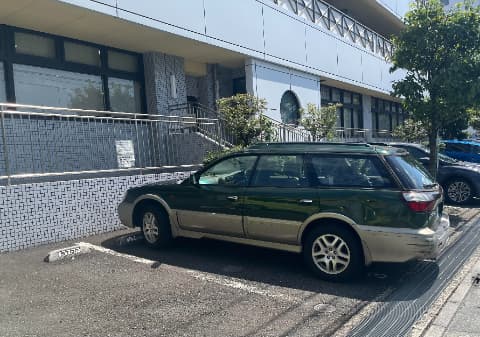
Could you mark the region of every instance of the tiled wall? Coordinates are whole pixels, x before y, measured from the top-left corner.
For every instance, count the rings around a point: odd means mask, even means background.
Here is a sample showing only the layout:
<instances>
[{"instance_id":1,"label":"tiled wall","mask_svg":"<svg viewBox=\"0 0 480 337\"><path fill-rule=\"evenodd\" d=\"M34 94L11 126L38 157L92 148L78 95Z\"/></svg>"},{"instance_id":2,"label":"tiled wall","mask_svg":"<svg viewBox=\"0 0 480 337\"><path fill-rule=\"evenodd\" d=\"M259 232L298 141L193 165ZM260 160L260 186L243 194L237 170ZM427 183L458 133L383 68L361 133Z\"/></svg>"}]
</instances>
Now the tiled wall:
<instances>
[{"instance_id":1,"label":"tiled wall","mask_svg":"<svg viewBox=\"0 0 480 337\"><path fill-rule=\"evenodd\" d=\"M174 179L183 179L189 176L190 172L167 173L75 180L5 186L0 186L0 252L12 251L49 243L64 241L116 230L122 228L116 209L128 188L149 183Z\"/></svg>"},{"instance_id":2,"label":"tiled wall","mask_svg":"<svg viewBox=\"0 0 480 337\"><path fill-rule=\"evenodd\" d=\"M187 103L187 92L183 58L156 52L144 53L144 64L146 96L148 112L152 114L168 114L168 106L173 105ZM177 97L175 98L172 92L171 79L171 75L174 75L176 83Z\"/></svg>"}]
</instances>

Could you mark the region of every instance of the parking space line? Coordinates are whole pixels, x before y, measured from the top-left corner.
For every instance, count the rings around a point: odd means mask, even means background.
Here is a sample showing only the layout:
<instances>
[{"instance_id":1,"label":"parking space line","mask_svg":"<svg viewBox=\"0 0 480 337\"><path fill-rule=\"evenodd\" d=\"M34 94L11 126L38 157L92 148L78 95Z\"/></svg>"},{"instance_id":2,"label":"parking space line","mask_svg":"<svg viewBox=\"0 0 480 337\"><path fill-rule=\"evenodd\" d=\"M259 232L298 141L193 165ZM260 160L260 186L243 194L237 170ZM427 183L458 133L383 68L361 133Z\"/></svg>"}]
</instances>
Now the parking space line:
<instances>
[{"instance_id":1,"label":"parking space line","mask_svg":"<svg viewBox=\"0 0 480 337\"><path fill-rule=\"evenodd\" d=\"M291 302L299 302L300 300L292 296L267 289L262 289L252 285L247 284L240 279L226 276L219 276L214 274L197 271L161 263L162 268L178 271L189 275L192 277L201 281L213 283L226 287L241 290L253 294L284 300ZM131 261L148 265L152 265L158 261L151 260L123 253L120 253L111 249L85 242L81 242L76 245L79 246L114 256L118 257L125 258Z\"/></svg>"},{"instance_id":2,"label":"parking space line","mask_svg":"<svg viewBox=\"0 0 480 337\"><path fill-rule=\"evenodd\" d=\"M156 262L156 261L151 260L134 256L128 254L120 253L116 251L103 247L88 243L84 242L79 242L81 243L76 244L81 247L89 248L93 250L111 255L119 257L125 258L134 262L150 265Z\"/></svg>"}]
</instances>

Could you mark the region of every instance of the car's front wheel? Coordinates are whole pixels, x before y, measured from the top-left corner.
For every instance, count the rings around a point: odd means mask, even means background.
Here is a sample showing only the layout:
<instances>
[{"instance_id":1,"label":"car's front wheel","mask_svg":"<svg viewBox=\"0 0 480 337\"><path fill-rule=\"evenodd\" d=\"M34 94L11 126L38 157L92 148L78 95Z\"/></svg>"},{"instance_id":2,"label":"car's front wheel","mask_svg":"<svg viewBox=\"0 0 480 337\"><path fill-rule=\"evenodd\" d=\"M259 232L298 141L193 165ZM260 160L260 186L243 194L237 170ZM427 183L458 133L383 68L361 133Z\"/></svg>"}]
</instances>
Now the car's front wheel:
<instances>
[{"instance_id":1,"label":"car's front wheel","mask_svg":"<svg viewBox=\"0 0 480 337\"><path fill-rule=\"evenodd\" d=\"M331 224L333 225L320 225L309 232L304 242L303 249L303 253L306 264L313 272L321 278L330 281L343 281L355 278L359 275L364 266L364 262L362 250L360 244L354 234L349 230L339 225Z\"/></svg>"},{"instance_id":2,"label":"car's front wheel","mask_svg":"<svg viewBox=\"0 0 480 337\"><path fill-rule=\"evenodd\" d=\"M445 189L445 194L447 201L456 204L460 205L465 204L471 202L474 196L474 189L471 183L464 179L456 178L451 180L446 184Z\"/></svg>"},{"instance_id":3,"label":"car's front wheel","mask_svg":"<svg viewBox=\"0 0 480 337\"><path fill-rule=\"evenodd\" d=\"M165 247L169 245L173 239L172 238L170 223L167 214L159 208L152 205L149 205L142 208L140 215L142 230L146 243L151 246L160 247Z\"/></svg>"}]
</instances>

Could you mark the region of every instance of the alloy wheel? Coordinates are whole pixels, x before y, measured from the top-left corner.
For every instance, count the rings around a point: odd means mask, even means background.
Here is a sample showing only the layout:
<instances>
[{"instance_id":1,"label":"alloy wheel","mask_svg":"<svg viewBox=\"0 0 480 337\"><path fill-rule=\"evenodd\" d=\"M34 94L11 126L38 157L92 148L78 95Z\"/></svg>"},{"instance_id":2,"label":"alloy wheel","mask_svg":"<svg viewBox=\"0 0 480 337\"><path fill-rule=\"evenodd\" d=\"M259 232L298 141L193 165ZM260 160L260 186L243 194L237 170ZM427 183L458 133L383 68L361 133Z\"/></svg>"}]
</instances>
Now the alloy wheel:
<instances>
[{"instance_id":1,"label":"alloy wheel","mask_svg":"<svg viewBox=\"0 0 480 337\"><path fill-rule=\"evenodd\" d=\"M312 246L312 255L315 265L322 271L331 275L336 275L341 273L347 269L351 259L350 250L346 242L339 236L332 234L325 234L318 237L314 242Z\"/></svg>"},{"instance_id":2,"label":"alloy wheel","mask_svg":"<svg viewBox=\"0 0 480 337\"><path fill-rule=\"evenodd\" d=\"M158 241L159 233L158 224L157 220L155 216L152 212L145 212L143 218L143 225L142 227L145 238L149 243L154 244Z\"/></svg>"},{"instance_id":3,"label":"alloy wheel","mask_svg":"<svg viewBox=\"0 0 480 337\"><path fill-rule=\"evenodd\" d=\"M447 190L447 194L450 200L457 203L463 203L470 199L471 195L471 189L470 185L466 182L462 181L455 181L449 185Z\"/></svg>"}]
</instances>

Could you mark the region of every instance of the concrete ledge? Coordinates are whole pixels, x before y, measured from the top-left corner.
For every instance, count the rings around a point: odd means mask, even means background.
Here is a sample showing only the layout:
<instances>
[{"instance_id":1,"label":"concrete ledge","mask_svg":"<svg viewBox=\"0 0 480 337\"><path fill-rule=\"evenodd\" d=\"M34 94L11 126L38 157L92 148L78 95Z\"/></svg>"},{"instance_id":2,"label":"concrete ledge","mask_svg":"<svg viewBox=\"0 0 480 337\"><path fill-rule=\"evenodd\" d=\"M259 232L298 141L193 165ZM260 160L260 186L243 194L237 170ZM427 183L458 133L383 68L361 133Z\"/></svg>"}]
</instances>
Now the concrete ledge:
<instances>
[{"instance_id":1,"label":"concrete ledge","mask_svg":"<svg viewBox=\"0 0 480 337\"><path fill-rule=\"evenodd\" d=\"M76 245L52 251L44 258L45 263L46 262L53 262L58 261L69 258L72 258L79 255L89 253L91 250L91 248L85 246Z\"/></svg>"}]
</instances>

